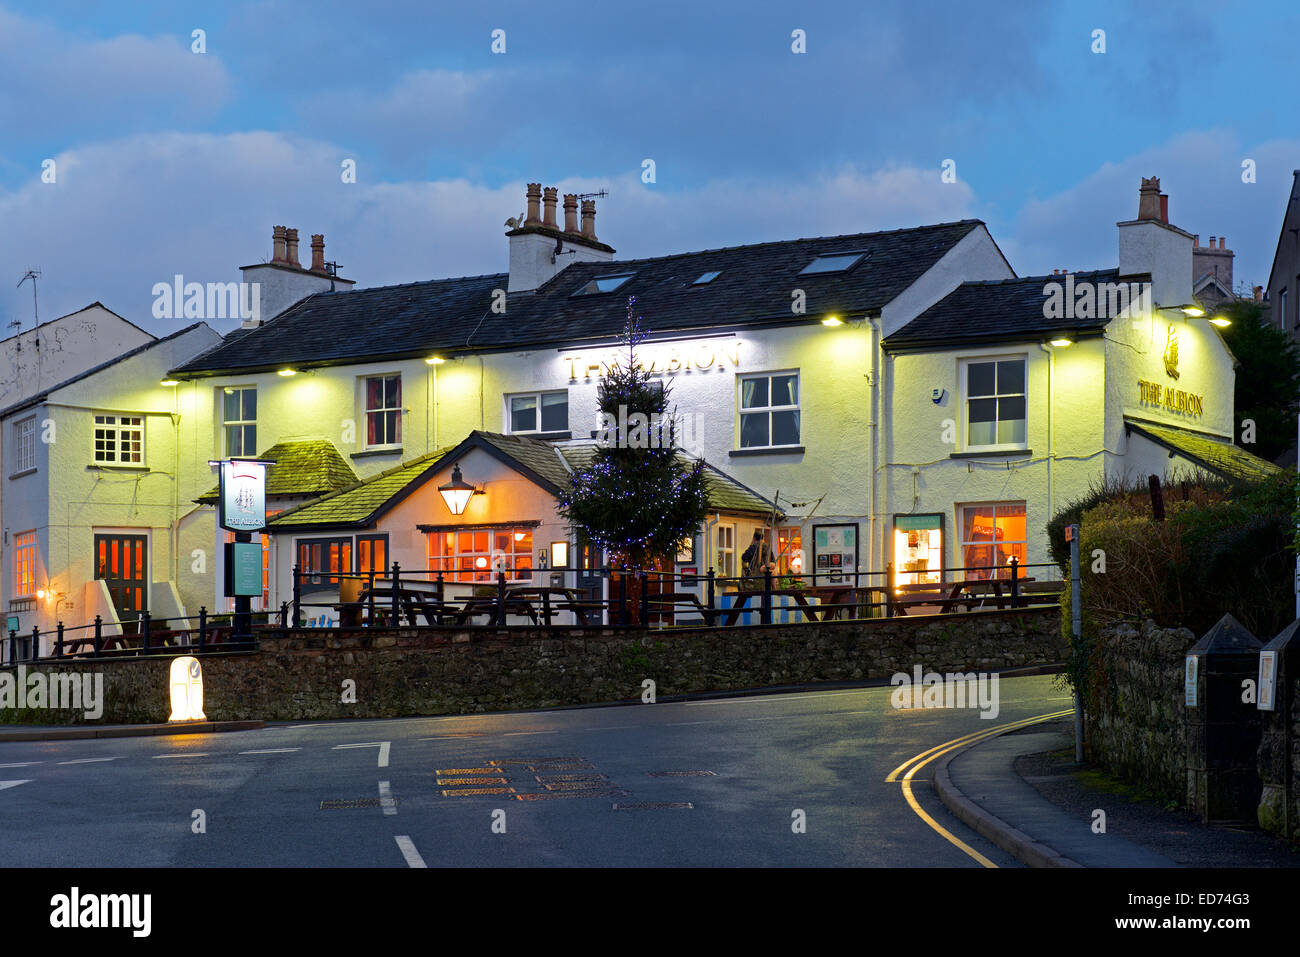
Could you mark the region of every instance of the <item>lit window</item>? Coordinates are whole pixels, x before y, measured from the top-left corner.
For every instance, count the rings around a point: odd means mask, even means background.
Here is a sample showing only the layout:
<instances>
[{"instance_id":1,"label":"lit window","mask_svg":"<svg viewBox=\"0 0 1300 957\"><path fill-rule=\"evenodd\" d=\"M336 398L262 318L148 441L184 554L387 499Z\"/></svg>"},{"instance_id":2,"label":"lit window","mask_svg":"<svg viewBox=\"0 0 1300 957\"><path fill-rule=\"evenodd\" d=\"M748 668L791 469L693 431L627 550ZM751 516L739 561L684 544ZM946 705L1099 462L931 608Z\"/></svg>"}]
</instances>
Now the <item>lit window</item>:
<instances>
[{"instance_id":1,"label":"lit window","mask_svg":"<svg viewBox=\"0 0 1300 957\"><path fill-rule=\"evenodd\" d=\"M366 430L366 448L401 445L401 378L400 374L369 377L364 380Z\"/></svg>"},{"instance_id":2,"label":"lit window","mask_svg":"<svg viewBox=\"0 0 1300 957\"><path fill-rule=\"evenodd\" d=\"M224 387L222 397L224 444L226 458L239 456L248 457L257 456L256 420L257 416L257 396L255 387Z\"/></svg>"},{"instance_id":3,"label":"lit window","mask_svg":"<svg viewBox=\"0 0 1300 957\"><path fill-rule=\"evenodd\" d=\"M963 569L957 573L967 578L1004 578L1010 576L1009 563L1014 556L1022 567L1027 559L1027 524L1025 502L1012 503L997 503L961 506L961 552Z\"/></svg>"},{"instance_id":4,"label":"lit window","mask_svg":"<svg viewBox=\"0 0 1300 957\"><path fill-rule=\"evenodd\" d=\"M735 553L735 546L736 526L732 524L719 524L715 531L715 566L717 576L723 578L732 578L736 576Z\"/></svg>"},{"instance_id":5,"label":"lit window","mask_svg":"<svg viewBox=\"0 0 1300 957\"><path fill-rule=\"evenodd\" d=\"M36 531L16 534L13 538L13 560L14 588L11 598L18 599L34 597L36 592Z\"/></svg>"},{"instance_id":6,"label":"lit window","mask_svg":"<svg viewBox=\"0 0 1300 957\"><path fill-rule=\"evenodd\" d=\"M371 572L384 573L388 567L387 562L388 534L357 536L357 571L362 574L367 574Z\"/></svg>"},{"instance_id":7,"label":"lit window","mask_svg":"<svg viewBox=\"0 0 1300 957\"><path fill-rule=\"evenodd\" d=\"M1026 442L1026 361L1024 357L968 362L965 367L966 407L966 446L968 450L1013 447L1024 447Z\"/></svg>"},{"instance_id":8,"label":"lit window","mask_svg":"<svg viewBox=\"0 0 1300 957\"><path fill-rule=\"evenodd\" d=\"M797 371L740 378L740 448L759 448L797 446L800 442L799 378Z\"/></svg>"},{"instance_id":9,"label":"lit window","mask_svg":"<svg viewBox=\"0 0 1300 957\"><path fill-rule=\"evenodd\" d=\"M588 295L612 292L616 290L634 275L630 273L626 274L596 277L578 289L575 295Z\"/></svg>"},{"instance_id":10,"label":"lit window","mask_svg":"<svg viewBox=\"0 0 1300 957\"><path fill-rule=\"evenodd\" d=\"M432 532L427 533L429 567L436 576L440 571L447 581L488 583L496 581L498 573L504 574L507 580L531 580L533 564L533 530L529 528L503 528Z\"/></svg>"},{"instance_id":11,"label":"lit window","mask_svg":"<svg viewBox=\"0 0 1300 957\"><path fill-rule=\"evenodd\" d=\"M943 559L943 516L938 514L909 514L894 516L894 544L893 559L896 585L912 585L937 584L941 582Z\"/></svg>"},{"instance_id":12,"label":"lit window","mask_svg":"<svg viewBox=\"0 0 1300 957\"><path fill-rule=\"evenodd\" d=\"M98 464L140 465L144 463L143 453L144 433L143 416L94 415L93 461Z\"/></svg>"},{"instance_id":13,"label":"lit window","mask_svg":"<svg viewBox=\"0 0 1300 957\"><path fill-rule=\"evenodd\" d=\"M820 256L816 258L801 270L800 274L838 272L846 271L858 263L865 255L864 251Z\"/></svg>"},{"instance_id":14,"label":"lit window","mask_svg":"<svg viewBox=\"0 0 1300 957\"><path fill-rule=\"evenodd\" d=\"M791 575L798 576L804 573L803 552L801 542L801 526L777 526L777 538L776 559L779 573L783 575Z\"/></svg>"},{"instance_id":15,"label":"lit window","mask_svg":"<svg viewBox=\"0 0 1300 957\"><path fill-rule=\"evenodd\" d=\"M566 391L522 394L507 396L507 431L511 433L541 433L564 432L569 430L568 409L568 395Z\"/></svg>"},{"instance_id":16,"label":"lit window","mask_svg":"<svg viewBox=\"0 0 1300 957\"><path fill-rule=\"evenodd\" d=\"M693 285L701 285L710 283L720 275L721 271L709 271L702 274L691 284Z\"/></svg>"},{"instance_id":17,"label":"lit window","mask_svg":"<svg viewBox=\"0 0 1300 957\"><path fill-rule=\"evenodd\" d=\"M323 539L297 539L298 564L301 577L300 582L303 590L337 588L339 584L339 576L352 573L352 538L346 537Z\"/></svg>"},{"instance_id":18,"label":"lit window","mask_svg":"<svg viewBox=\"0 0 1300 957\"><path fill-rule=\"evenodd\" d=\"M21 473L35 468L35 446L36 418L33 416L15 423L13 427L14 445L14 473Z\"/></svg>"}]
</instances>

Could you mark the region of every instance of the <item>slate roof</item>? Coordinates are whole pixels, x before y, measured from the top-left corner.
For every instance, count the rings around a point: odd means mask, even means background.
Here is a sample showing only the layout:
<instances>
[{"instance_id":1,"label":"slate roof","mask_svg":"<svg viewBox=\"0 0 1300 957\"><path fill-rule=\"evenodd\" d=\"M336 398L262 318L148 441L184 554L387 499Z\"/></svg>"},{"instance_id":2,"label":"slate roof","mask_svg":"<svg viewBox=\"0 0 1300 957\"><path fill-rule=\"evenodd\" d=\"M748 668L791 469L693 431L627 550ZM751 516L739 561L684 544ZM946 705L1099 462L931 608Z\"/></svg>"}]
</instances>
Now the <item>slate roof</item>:
<instances>
[{"instance_id":1,"label":"slate roof","mask_svg":"<svg viewBox=\"0 0 1300 957\"><path fill-rule=\"evenodd\" d=\"M421 484L427 475L464 456L472 448L480 448L521 472L555 495L568 485L571 471L592 461L595 443L559 446L537 439L475 430L463 443L418 457L363 482L277 514L267 523L274 532L313 527L370 527L384 513ZM706 462L705 481L710 509L765 514L772 512L772 502ZM683 466L691 461L682 455Z\"/></svg>"},{"instance_id":2,"label":"slate roof","mask_svg":"<svg viewBox=\"0 0 1300 957\"><path fill-rule=\"evenodd\" d=\"M994 281L965 282L882 341L882 348L893 352L959 344L966 345L983 342L1020 341L1045 337L1053 333L1070 332L1077 336L1098 335L1113 317L1082 319L1049 319L1044 316L1045 285L1052 282L1066 283L1063 275L1049 275ZM1076 288L1082 282L1115 283L1120 281L1118 269L1073 272ZM1148 281L1147 275L1124 276L1125 283Z\"/></svg>"},{"instance_id":3,"label":"slate roof","mask_svg":"<svg viewBox=\"0 0 1300 957\"><path fill-rule=\"evenodd\" d=\"M635 296L645 330L654 333L791 321L791 289L804 289L808 318L831 312L846 315L874 314L914 282L961 239L984 224L976 219L907 229L765 243L636 260L571 264L534 292L508 294L505 315L491 312L493 290L508 287L508 273L448 279L311 295L256 329L237 331L218 346L172 371L179 377L313 365L518 348L618 338L625 324L628 296ZM864 250L866 257L846 272L799 274L817 255ZM630 272L634 276L609 294L574 295L593 278ZM711 283L693 286L694 280L707 271L721 271Z\"/></svg>"},{"instance_id":4,"label":"slate roof","mask_svg":"<svg viewBox=\"0 0 1300 957\"><path fill-rule=\"evenodd\" d=\"M271 447L257 457L277 463L267 471L266 495L320 495L355 486L359 483L359 479L332 443L326 440L283 441ZM214 487L194 501L206 504L217 502L219 495L219 487Z\"/></svg>"},{"instance_id":5,"label":"slate roof","mask_svg":"<svg viewBox=\"0 0 1300 957\"><path fill-rule=\"evenodd\" d=\"M1283 471L1280 467L1227 441L1203 434L1170 426L1159 425L1126 417L1125 427L1178 454L1210 472L1228 480L1258 481Z\"/></svg>"}]
</instances>

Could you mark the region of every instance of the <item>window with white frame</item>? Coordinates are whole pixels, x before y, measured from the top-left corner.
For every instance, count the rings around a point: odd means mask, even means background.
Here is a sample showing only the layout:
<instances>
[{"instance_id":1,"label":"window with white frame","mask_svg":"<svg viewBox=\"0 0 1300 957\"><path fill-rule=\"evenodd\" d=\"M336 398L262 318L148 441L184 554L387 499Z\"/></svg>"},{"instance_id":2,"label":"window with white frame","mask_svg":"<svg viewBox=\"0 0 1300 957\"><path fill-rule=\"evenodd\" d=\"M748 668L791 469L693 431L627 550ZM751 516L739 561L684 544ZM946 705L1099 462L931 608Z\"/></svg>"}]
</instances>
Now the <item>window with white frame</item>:
<instances>
[{"instance_id":1,"label":"window with white frame","mask_svg":"<svg viewBox=\"0 0 1300 957\"><path fill-rule=\"evenodd\" d=\"M364 393L366 428L366 447L399 446L401 442L402 399L400 374L367 377L364 381Z\"/></svg>"},{"instance_id":2,"label":"window with white frame","mask_svg":"<svg viewBox=\"0 0 1300 957\"><path fill-rule=\"evenodd\" d=\"M251 386L230 386L222 389L223 437L226 457L247 456L257 456L257 436L256 432L257 404L256 388Z\"/></svg>"},{"instance_id":3,"label":"window with white frame","mask_svg":"<svg viewBox=\"0 0 1300 957\"><path fill-rule=\"evenodd\" d=\"M735 551L736 524L717 524L715 531L715 567L717 576L723 578L731 578L736 576Z\"/></svg>"},{"instance_id":4,"label":"window with white frame","mask_svg":"<svg viewBox=\"0 0 1300 957\"><path fill-rule=\"evenodd\" d=\"M140 416L126 416L110 414L96 414L94 419L93 460L95 464L136 466L144 464L144 418Z\"/></svg>"},{"instance_id":5,"label":"window with white frame","mask_svg":"<svg viewBox=\"0 0 1300 957\"><path fill-rule=\"evenodd\" d=\"M774 448L800 445L799 373L794 371L741 377L739 381L740 448Z\"/></svg>"},{"instance_id":6,"label":"window with white frame","mask_svg":"<svg viewBox=\"0 0 1300 957\"><path fill-rule=\"evenodd\" d=\"M13 541L13 591L10 597L14 599L32 598L36 592L36 531L15 534Z\"/></svg>"},{"instance_id":7,"label":"window with white frame","mask_svg":"<svg viewBox=\"0 0 1300 957\"><path fill-rule=\"evenodd\" d=\"M446 581L493 583L501 573L509 580L531 580L533 564L533 529L529 527L494 527L496 528L438 531L427 533L427 552L431 574L442 574Z\"/></svg>"},{"instance_id":8,"label":"window with white frame","mask_svg":"<svg viewBox=\"0 0 1300 957\"><path fill-rule=\"evenodd\" d=\"M1022 356L967 360L963 372L965 394L966 450L1013 448L1024 448L1026 444L1026 358Z\"/></svg>"},{"instance_id":9,"label":"window with white frame","mask_svg":"<svg viewBox=\"0 0 1300 957\"><path fill-rule=\"evenodd\" d=\"M511 433L539 433L564 432L569 430L568 397L567 391L507 395L506 399L507 405L507 431Z\"/></svg>"},{"instance_id":10,"label":"window with white frame","mask_svg":"<svg viewBox=\"0 0 1300 957\"><path fill-rule=\"evenodd\" d=\"M35 462L35 446L36 418L33 416L14 423L13 427L14 449L14 474L32 470L36 467Z\"/></svg>"}]
</instances>

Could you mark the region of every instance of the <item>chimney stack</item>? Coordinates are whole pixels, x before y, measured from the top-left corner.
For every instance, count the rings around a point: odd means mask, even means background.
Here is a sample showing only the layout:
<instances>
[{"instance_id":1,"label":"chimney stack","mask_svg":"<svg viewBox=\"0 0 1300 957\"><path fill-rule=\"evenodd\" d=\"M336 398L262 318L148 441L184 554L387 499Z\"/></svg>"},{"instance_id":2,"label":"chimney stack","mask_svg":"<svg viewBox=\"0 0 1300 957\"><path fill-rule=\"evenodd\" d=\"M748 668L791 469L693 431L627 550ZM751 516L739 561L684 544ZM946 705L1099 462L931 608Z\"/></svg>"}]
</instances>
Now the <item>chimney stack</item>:
<instances>
[{"instance_id":1,"label":"chimney stack","mask_svg":"<svg viewBox=\"0 0 1300 957\"><path fill-rule=\"evenodd\" d=\"M565 194L563 198L564 218L565 218L564 229L565 233L580 234L577 217L578 203L577 198L577 194Z\"/></svg>"},{"instance_id":2,"label":"chimney stack","mask_svg":"<svg viewBox=\"0 0 1300 957\"><path fill-rule=\"evenodd\" d=\"M273 255L272 262L282 264L286 261L286 241L285 237L286 231L285 226L279 225L273 227Z\"/></svg>"},{"instance_id":3,"label":"chimney stack","mask_svg":"<svg viewBox=\"0 0 1300 957\"><path fill-rule=\"evenodd\" d=\"M301 268L298 256L298 246L299 242L298 231L296 228L288 228L285 232L286 254L286 264L295 268Z\"/></svg>"},{"instance_id":4,"label":"chimney stack","mask_svg":"<svg viewBox=\"0 0 1300 957\"><path fill-rule=\"evenodd\" d=\"M312 260L311 271L325 274L326 270L324 256L324 238L323 234L313 234L311 237Z\"/></svg>"},{"instance_id":5,"label":"chimney stack","mask_svg":"<svg viewBox=\"0 0 1300 957\"><path fill-rule=\"evenodd\" d=\"M593 241L598 241L594 229L594 224L596 213L594 199L582 200L581 209L581 234L586 238Z\"/></svg>"},{"instance_id":6,"label":"chimney stack","mask_svg":"<svg viewBox=\"0 0 1300 957\"><path fill-rule=\"evenodd\" d=\"M1253 296L1255 301L1261 302L1263 298L1263 287L1259 285L1253 286Z\"/></svg>"},{"instance_id":7,"label":"chimney stack","mask_svg":"<svg viewBox=\"0 0 1300 957\"><path fill-rule=\"evenodd\" d=\"M543 192L544 212L543 226L552 229L558 229L556 217L556 211L558 188L554 187L546 187Z\"/></svg>"},{"instance_id":8,"label":"chimney stack","mask_svg":"<svg viewBox=\"0 0 1300 957\"><path fill-rule=\"evenodd\" d=\"M1149 178L1142 178L1139 196L1139 208L1136 220L1161 220L1160 211L1160 185L1158 176Z\"/></svg>"},{"instance_id":9,"label":"chimney stack","mask_svg":"<svg viewBox=\"0 0 1300 957\"><path fill-rule=\"evenodd\" d=\"M539 214L541 197L541 183L528 183L526 192L527 206L526 217L522 226L536 226L543 225Z\"/></svg>"}]
</instances>

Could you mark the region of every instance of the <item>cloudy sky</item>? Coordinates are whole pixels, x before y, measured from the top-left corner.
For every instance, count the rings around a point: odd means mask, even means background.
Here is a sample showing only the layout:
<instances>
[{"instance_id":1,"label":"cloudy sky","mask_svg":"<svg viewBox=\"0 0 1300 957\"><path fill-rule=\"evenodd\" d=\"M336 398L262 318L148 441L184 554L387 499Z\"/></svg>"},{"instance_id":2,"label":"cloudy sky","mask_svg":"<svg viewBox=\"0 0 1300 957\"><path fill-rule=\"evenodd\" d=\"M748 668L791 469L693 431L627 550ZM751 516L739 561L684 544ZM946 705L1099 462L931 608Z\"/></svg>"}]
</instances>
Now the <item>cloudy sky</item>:
<instances>
[{"instance_id":1,"label":"cloudy sky","mask_svg":"<svg viewBox=\"0 0 1300 957\"><path fill-rule=\"evenodd\" d=\"M1202 236L1225 235L1236 254L1236 281L1264 284L1300 149L1293 39L1300 34L1300 6L1292 0L1104 0L748 2L484 3L239 0L218 5L161 0L119 4L0 0L0 322L32 324L31 286L14 287L27 268L41 268L40 310L46 320L96 300L161 334L177 322L151 318L151 287L178 274L198 282L237 280L239 266L269 259L273 224L298 227L305 259L309 234L324 232L327 256L363 286L506 270L503 221L524 209L524 184L537 180L566 192L610 191L598 204L597 232L622 258L981 217L1020 275L1115 265L1115 221L1135 216L1140 176L1160 175L1173 223ZM1254 160L1256 183L1242 183L1243 161ZM792 52L794 30L805 31L806 53ZM955 162L956 183L941 178L944 160ZM641 181L646 159L654 160L655 183ZM492 52L494 30L504 30L504 53ZM355 161L356 183L342 182L347 160ZM1105 53L1093 52L1095 30L1104 30ZM51 159L55 182L41 179Z\"/></svg>"}]
</instances>

